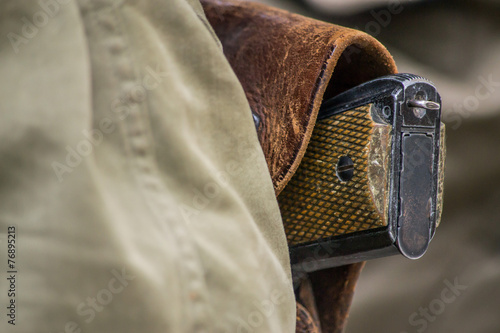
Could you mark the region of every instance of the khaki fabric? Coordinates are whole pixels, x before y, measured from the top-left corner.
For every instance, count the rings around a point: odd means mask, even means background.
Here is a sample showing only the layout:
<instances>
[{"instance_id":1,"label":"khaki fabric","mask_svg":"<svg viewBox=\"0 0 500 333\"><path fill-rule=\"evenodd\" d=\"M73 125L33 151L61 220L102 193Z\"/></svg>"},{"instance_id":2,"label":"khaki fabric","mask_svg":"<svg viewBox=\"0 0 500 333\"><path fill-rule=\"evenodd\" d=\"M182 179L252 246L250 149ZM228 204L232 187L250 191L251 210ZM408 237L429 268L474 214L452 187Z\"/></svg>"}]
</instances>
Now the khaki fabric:
<instances>
[{"instance_id":1,"label":"khaki fabric","mask_svg":"<svg viewBox=\"0 0 500 333\"><path fill-rule=\"evenodd\" d=\"M272 185L245 96L198 4L181 0L157 1L3 1L0 5L0 165L1 305L0 332L295 332L295 309L286 242ZM7 230L10 225L16 227L15 290L16 319L14 327L4 313L10 299L7 295Z\"/></svg>"}]
</instances>

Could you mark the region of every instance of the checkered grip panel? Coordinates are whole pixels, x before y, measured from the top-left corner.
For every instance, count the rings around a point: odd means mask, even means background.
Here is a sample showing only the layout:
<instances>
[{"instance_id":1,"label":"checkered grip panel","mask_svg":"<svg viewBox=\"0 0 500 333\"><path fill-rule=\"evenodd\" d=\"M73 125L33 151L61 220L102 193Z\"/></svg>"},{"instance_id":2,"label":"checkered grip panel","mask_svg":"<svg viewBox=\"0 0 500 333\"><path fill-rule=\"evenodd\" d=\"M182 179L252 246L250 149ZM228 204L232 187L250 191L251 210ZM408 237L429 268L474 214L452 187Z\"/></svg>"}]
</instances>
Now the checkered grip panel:
<instances>
[{"instance_id":1,"label":"checkered grip panel","mask_svg":"<svg viewBox=\"0 0 500 333\"><path fill-rule=\"evenodd\" d=\"M278 198L288 242L290 246L313 241L332 236L336 236L379 227L386 225L385 220L381 218L374 204L369 186L367 165L369 150L369 144L374 124L369 112L369 106L363 106L356 109L316 122L309 145L296 173L282 192ZM341 156L347 156L351 158L354 164L354 175L351 180L344 182L339 179L336 174L336 169L338 161Z\"/></svg>"}]
</instances>

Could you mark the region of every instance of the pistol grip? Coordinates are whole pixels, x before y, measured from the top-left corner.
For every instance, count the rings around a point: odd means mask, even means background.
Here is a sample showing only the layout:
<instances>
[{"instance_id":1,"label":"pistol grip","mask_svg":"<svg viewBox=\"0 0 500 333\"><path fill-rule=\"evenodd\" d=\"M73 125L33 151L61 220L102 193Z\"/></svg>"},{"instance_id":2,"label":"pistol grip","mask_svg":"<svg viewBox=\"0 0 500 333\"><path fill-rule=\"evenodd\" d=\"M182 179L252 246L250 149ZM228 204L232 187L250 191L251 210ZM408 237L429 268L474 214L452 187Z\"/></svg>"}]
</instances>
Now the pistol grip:
<instances>
[{"instance_id":1,"label":"pistol grip","mask_svg":"<svg viewBox=\"0 0 500 333\"><path fill-rule=\"evenodd\" d=\"M326 238L362 231L375 229L387 226L388 174L391 126L378 123L372 119L371 104L356 108L317 122L305 154L297 171L278 198L289 246L304 244Z\"/></svg>"}]
</instances>

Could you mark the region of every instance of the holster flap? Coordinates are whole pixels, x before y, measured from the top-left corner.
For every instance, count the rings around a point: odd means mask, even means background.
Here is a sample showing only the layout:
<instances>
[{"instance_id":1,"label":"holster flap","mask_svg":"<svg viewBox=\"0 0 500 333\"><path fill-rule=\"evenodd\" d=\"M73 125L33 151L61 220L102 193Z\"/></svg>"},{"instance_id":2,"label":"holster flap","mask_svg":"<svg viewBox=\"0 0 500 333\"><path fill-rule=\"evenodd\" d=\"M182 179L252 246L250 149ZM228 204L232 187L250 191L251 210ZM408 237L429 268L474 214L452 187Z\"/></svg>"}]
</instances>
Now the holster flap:
<instances>
[{"instance_id":1,"label":"holster flap","mask_svg":"<svg viewBox=\"0 0 500 333\"><path fill-rule=\"evenodd\" d=\"M259 120L258 135L269 168L276 194L280 193L295 172L306 150L322 100L331 97L352 87L374 78L397 72L393 59L388 52L377 40L362 32L315 20L257 3L234 0L202 0L207 17L220 40L225 54L243 87L253 112Z\"/></svg>"}]
</instances>

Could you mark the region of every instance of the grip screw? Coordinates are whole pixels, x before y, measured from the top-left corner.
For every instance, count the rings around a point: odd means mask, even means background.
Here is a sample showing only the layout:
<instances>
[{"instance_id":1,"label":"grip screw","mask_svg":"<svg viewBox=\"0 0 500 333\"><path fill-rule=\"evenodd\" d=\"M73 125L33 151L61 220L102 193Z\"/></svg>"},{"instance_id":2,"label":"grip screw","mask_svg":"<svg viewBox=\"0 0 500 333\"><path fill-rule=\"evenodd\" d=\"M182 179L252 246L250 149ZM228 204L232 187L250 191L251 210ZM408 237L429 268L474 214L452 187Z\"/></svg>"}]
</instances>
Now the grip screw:
<instances>
[{"instance_id":1,"label":"grip screw","mask_svg":"<svg viewBox=\"0 0 500 333\"><path fill-rule=\"evenodd\" d=\"M345 182L351 180L354 174L354 164L352 160L349 156L345 155L344 155L339 158L336 169L336 174L340 181L344 181Z\"/></svg>"}]
</instances>

